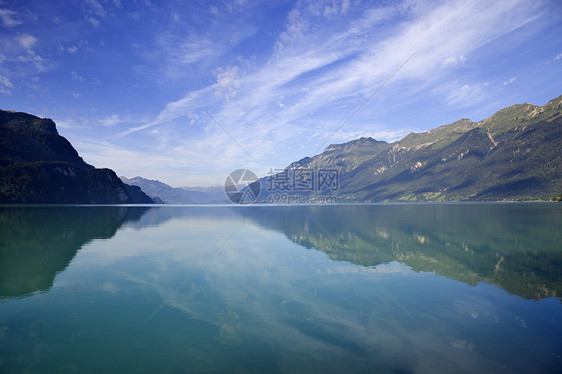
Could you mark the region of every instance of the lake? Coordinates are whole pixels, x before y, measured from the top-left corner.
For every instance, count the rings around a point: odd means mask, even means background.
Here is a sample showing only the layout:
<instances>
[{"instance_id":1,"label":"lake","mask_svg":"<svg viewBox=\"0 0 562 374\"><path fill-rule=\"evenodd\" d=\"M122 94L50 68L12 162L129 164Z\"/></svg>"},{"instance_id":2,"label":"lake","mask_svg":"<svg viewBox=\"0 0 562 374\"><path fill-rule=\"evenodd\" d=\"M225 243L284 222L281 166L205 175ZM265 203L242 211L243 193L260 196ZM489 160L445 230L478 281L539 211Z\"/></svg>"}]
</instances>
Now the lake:
<instances>
[{"instance_id":1,"label":"lake","mask_svg":"<svg viewBox=\"0 0 562 374\"><path fill-rule=\"evenodd\" d=\"M0 207L0 373L221 373L339 373L364 372L387 373L562 372L562 206L551 203L500 203L496 204L382 204L378 205L162 207L84 206Z\"/></svg>"}]
</instances>

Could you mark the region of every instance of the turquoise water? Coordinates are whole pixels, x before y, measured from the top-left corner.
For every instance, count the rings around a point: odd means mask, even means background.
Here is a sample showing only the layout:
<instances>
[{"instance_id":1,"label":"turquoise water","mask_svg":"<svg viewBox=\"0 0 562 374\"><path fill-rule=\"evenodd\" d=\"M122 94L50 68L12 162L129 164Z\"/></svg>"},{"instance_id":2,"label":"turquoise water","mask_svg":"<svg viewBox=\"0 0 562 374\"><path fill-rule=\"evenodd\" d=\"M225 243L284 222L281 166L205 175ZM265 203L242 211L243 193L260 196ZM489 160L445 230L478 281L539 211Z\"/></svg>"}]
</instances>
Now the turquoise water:
<instances>
[{"instance_id":1,"label":"turquoise water","mask_svg":"<svg viewBox=\"0 0 562 374\"><path fill-rule=\"evenodd\" d=\"M530 203L522 204L409 204L353 206L241 207L0 207L0 373L132 373L235 372L239 373L450 372L561 372L562 368L562 206L554 204Z\"/></svg>"}]
</instances>

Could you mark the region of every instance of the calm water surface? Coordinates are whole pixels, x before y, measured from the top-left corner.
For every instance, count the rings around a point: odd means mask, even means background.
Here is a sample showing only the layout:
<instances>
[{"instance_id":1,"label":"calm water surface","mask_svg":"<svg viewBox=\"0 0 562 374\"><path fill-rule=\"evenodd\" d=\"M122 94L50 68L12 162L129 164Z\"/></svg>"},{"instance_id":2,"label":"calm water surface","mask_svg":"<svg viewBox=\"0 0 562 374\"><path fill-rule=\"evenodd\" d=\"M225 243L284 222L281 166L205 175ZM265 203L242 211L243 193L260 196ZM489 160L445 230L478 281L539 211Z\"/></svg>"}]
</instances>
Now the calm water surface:
<instances>
[{"instance_id":1,"label":"calm water surface","mask_svg":"<svg viewBox=\"0 0 562 374\"><path fill-rule=\"evenodd\" d=\"M187 373L277 373L412 372L416 373L511 372L562 372L562 206L553 203L521 204L458 204L274 207L0 207L0 373Z\"/></svg>"}]
</instances>

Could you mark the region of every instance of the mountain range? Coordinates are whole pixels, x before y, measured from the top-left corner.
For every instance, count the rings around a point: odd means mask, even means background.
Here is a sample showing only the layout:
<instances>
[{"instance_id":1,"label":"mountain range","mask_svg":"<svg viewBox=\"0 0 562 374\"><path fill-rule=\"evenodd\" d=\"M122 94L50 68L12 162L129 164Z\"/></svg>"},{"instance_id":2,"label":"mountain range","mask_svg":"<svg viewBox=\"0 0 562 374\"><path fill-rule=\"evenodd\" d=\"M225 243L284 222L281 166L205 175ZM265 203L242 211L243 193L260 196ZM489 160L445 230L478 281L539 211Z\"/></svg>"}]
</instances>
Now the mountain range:
<instances>
[{"instance_id":1,"label":"mountain range","mask_svg":"<svg viewBox=\"0 0 562 374\"><path fill-rule=\"evenodd\" d=\"M49 119L43 119L29 114L10 111L0 111L0 203L9 204L49 204L53 203L84 204L96 204L152 203L152 199L137 187L124 184L111 169L97 169L85 162L67 139L59 135L54 122Z\"/></svg>"},{"instance_id":2,"label":"mountain range","mask_svg":"<svg viewBox=\"0 0 562 374\"><path fill-rule=\"evenodd\" d=\"M368 138L360 138L347 143L330 145L319 155L304 158L289 165L283 172L293 177L320 170L333 169L338 171L338 184L336 190L298 191L302 195L310 195L314 193L337 196L339 201L375 202L380 201L485 201L508 200L550 200L562 192L562 95L541 107L528 103L514 105L497 112L490 117L478 122L465 119L421 133L410 133L401 140L391 143ZM277 174L260 179L262 191L257 202L267 202L273 194L282 192L271 188L271 179L280 178Z\"/></svg>"},{"instance_id":3,"label":"mountain range","mask_svg":"<svg viewBox=\"0 0 562 374\"><path fill-rule=\"evenodd\" d=\"M260 179L261 189L257 202L272 202L270 197L285 193L295 193L305 197L313 195L335 196L339 202L420 201L490 201L513 200L549 200L562 195L562 95L541 106L525 103L504 108L486 119L476 122L465 119L421 133L410 133L401 140L391 143L363 137L346 143L329 145L322 153L313 157L306 157L289 165L283 172ZM68 141L57 133L55 122L28 114L0 110L0 203L69 203L78 204L153 203L185 204L198 203L223 203L226 199L221 187L211 187L204 190L193 188L174 188L159 181L140 177L119 179L111 169L97 169L86 163ZM319 172L327 170L337 173L329 189L320 184ZM272 180L286 178L293 177L285 190L273 189ZM296 182L312 188L296 191Z\"/></svg>"},{"instance_id":4,"label":"mountain range","mask_svg":"<svg viewBox=\"0 0 562 374\"><path fill-rule=\"evenodd\" d=\"M126 184L140 187L146 194L152 198L155 202L169 204L202 204L225 203L227 202L224 191L222 186L210 187L181 187L175 188L157 180L151 180L138 176L131 179L121 176L120 179Z\"/></svg>"}]
</instances>

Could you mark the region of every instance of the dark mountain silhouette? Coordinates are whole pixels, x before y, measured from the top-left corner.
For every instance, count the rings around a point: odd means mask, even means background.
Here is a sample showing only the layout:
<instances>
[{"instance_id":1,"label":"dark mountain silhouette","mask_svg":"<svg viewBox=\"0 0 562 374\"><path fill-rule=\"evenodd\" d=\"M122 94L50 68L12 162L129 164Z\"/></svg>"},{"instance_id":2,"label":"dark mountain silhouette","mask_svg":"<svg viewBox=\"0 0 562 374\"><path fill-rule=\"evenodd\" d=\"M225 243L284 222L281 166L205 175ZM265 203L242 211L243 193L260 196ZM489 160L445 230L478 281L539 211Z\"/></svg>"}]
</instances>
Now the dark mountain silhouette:
<instances>
[{"instance_id":1,"label":"dark mountain silhouette","mask_svg":"<svg viewBox=\"0 0 562 374\"><path fill-rule=\"evenodd\" d=\"M137 187L125 185L111 169L97 169L86 163L68 141L57 133L55 124L52 120L39 118L30 114L4 111L0 111L0 203L8 204L59 203L78 203L82 204L109 203L152 203L152 200Z\"/></svg>"}]
</instances>

